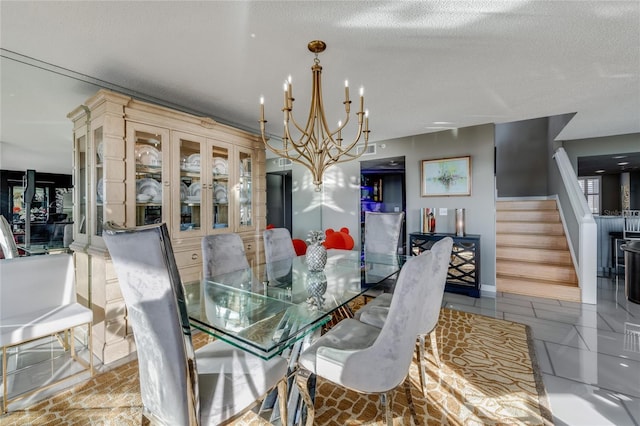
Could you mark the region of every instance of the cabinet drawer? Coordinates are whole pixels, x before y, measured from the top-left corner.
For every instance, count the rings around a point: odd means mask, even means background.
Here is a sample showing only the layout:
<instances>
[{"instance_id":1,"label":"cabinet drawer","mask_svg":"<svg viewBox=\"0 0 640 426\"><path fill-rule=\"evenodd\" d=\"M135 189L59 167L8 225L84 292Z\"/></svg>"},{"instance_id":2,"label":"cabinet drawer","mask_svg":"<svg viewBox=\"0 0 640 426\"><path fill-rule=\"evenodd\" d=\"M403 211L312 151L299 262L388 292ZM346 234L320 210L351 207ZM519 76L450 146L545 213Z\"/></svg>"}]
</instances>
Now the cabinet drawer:
<instances>
[{"instance_id":1,"label":"cabinet drawer","mask_svg":"<svg viewBox=\"0 0 640 426\"><path fill-rule=\"evenodd\" d=\"M201 250L191 249L193 250L188 250L174 253L177 264L179 268L190 266L201 266L202 262L202 255Z\"/></svg>"}]
</instances>

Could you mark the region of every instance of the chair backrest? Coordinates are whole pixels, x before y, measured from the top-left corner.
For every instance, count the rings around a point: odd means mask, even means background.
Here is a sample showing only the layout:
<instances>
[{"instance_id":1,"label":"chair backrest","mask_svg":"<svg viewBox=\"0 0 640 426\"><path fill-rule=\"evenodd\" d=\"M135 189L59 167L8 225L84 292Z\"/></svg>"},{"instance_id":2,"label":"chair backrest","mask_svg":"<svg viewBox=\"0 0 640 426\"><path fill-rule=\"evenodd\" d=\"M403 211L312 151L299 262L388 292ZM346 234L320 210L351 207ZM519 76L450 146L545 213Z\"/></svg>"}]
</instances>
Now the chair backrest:
<instances>
[{"instance_id":1,"label":"chair backrest","mask_svg":"<svg viewBox=\"0 0 640 426\"><path fill-rule=\"evenodd\" d=\"M4 254L4 258L8 259L15 258L19 256L18 250L9 223L3 215L0 215L0 248Z\"/></svg>"},{"instance_id":2,"label":"chair backrest","mask_svg":"<svg viewBox=\"0 0 640 426\"><path fill-rule=\"evenodd\" d=\"M250 266L246 257L243 241L239 235L234 233L226 233L204 236L201 242L203 259L203 277L210 277L246 269Z\"/></svg>"},{"instance_id":3,"label":"chair backrest","mask_svg":"<svg viewBox=\"0 0 640 426\"><path fill-rule=\"evenodd\" d=\"M296 253L293 244L291 236L287 228L272 228L264 231L263 235L265 255L265 259L267 263L296 257Z\"/></svg>"},{"instance_id":4,"label":"chair backrest","mask_svg":"<svg viewBox=\"0 0 640 426\"><path fill-rule=\"evenodd\" d=\"M398 242L400 238L404 216L404 212L388 213L365 212L365 226L364 249L365 254L370 253L397 254L398 250Z\"/></svg>"},{"instance_id":5,"label":"chair backrest","mask_svg":"<svg viewBox=\"0 0 640 426\"><path fill-rule=\"evenodd\" d=\"M623 232L623 239L640 239L640 210L623 210L622 214L624 223Z\"/></svg>"},{"instance_id":6,"label":"chair backrest","mask_svg":"<svg viewBox=\"0 0 640 426\"><path fill-rule=\"evenodd\" d=\"M307 250L307 245L305 241L301 239L292 239L292 241L296 255L300 256L301 255L305 255Z\"/></svg>"},{"instance_id":7,"label":"chair backrest","mask_svg":"<svg viewBox=\"0 0 640 426\"><path fill-rule=\"evenodd\" d=\"M63 247L68 247L72 244L73 240L73 224L71 223L72 224L67 224L64 226L63 235Z\"/></svg>"},{"instance_id":8,"label":"chair backrest","mask_svg":"<svg viewBox=\"0 0 640 426\"><path fill-rule=\"evenodd\" d=\"M443 298L446 281L450 263L453 244L453 239L450 237L445 237L434 244L430 250L433 254L433 275L428 276L429 284L429 289L423 307L423 316L421 333L426 334L430 333L437 325Z\"/></svg>"},{"instance_id":9,"label":"chair backrest","mask_svg":"<svg viewBox=\"0 0 640 426\"><path fill-rule=\"evenodd\" d=\"M433 252L426 251L418 256L410 258L404 265L400 272L386 321L375 342L368 348L353 354L347 359L343 371L343 383L364 392L384 392L397 386L403 381L409 370L412 361L416 337L422 331L423 307L428 302L427 296L436 285L434 280L428 279L436 273ZM377 374L370 374L373 370Z\"/></svg>"},{"instance_id":10,"label":"chair backrest","mask_svg":"<svg viewBox=\"0 0 640 426\"><path fill-rule=\"evenodd\" d=\"M110 254L120 285L137 346L141 395L146 414L158 419L160 423L177 425L198 424L199 408L198 379L184 294L167 229L165 224L153 225L129 230L119 229L110 224L105 224L103 237Z\"/></svg>"}]
</instances>

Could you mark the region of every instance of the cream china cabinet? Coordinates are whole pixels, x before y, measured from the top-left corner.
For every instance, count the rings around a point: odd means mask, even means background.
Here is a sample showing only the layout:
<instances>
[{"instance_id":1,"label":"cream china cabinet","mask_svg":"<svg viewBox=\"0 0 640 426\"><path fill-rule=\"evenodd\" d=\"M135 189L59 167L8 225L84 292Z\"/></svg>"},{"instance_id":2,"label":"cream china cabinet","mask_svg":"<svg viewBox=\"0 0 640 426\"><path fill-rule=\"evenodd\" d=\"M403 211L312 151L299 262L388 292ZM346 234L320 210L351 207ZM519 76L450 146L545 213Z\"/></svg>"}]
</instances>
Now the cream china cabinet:
<instances>
[{"instance_id":1,"label":"cream china cabinet","mask_svg":"<svg viewBox=\"0 0 640 426\"><path fill-rule=\"evenodd\" d=\"M72 249L75 255L79 299L94 309L94 346L100 359L107 363L129 354L134 346L126 321L124 305L108 253L101 236L103 223L108 220L127 227L134 227L163 222L167 223L181 277L184 282L200 279L202 272L201 241L204 236L216 233L235 232L242 236L250 263L256 264L264 261L262 237L266 219L265 153L263 143L258 136L203 118L144 102L106 90L102 90L68 115L74 125L74 211L75 225Z\"/></svg>"}]
</instances>

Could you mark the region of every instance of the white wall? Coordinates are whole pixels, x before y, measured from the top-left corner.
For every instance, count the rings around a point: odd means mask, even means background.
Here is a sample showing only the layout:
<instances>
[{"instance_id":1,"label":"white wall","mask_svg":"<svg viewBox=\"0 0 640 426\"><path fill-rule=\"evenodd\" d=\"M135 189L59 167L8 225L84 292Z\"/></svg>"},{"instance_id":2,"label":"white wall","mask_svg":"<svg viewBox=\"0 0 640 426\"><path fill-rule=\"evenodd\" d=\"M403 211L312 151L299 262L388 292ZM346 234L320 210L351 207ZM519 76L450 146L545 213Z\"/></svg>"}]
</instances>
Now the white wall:
<instances>
[{"instance_id":1,"label":"white wall","mask_svg":"<svg viewBox=\"0 0 640 426\"><path fill-rule=\"evenodd\" d=\"M447 208L449 213L445 216L437 216L436 232L454 233L454 208L465 208L467 233L481 235L481 283L485 290L495 290L487 286L495 286L495 231L494 150L494 125L484 125L377 142L377 152L375 156L362 156L360 161L405 155L406 179L406 233L419 232L420 209L424 207ZM304 238L310 229L320 229L348 227L359 249L360 205L360 166L358 160L332 166L325 174L324 191L319 194L314 192L309 172L297 165L293 167L293 237ZM449 197L421 197L420 179L421 175L421 160L461 156L471 155L472 183L472 195ZM273 161L268 161L268 171L274 170ZM321 216L316 215L321 205Z\"/></svg>"}]
</instances>

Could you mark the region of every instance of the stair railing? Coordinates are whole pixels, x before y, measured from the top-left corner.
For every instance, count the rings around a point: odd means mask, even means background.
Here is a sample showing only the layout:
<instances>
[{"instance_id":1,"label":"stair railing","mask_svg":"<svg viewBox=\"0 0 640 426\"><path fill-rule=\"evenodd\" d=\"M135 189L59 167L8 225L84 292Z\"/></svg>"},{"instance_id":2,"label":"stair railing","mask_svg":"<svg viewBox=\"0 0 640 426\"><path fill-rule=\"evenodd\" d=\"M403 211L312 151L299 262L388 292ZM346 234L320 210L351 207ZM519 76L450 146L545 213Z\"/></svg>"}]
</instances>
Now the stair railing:
<instances>
[{"instance_id":1,"label":"stair railing","mask_svg":"<svg viewBox=\"0 0 640 426\"><path fill-rule=\"evenodd\" d=\"M561 184L557 185L558 202L568 236L574 262L577 266L577 272L581 295L582 303L597 304L597 227L595 221L586 201L584 194L578 183L578 179L564 148L559 147L553 155L561 178Z\"/></svg>"}]
</instances>

